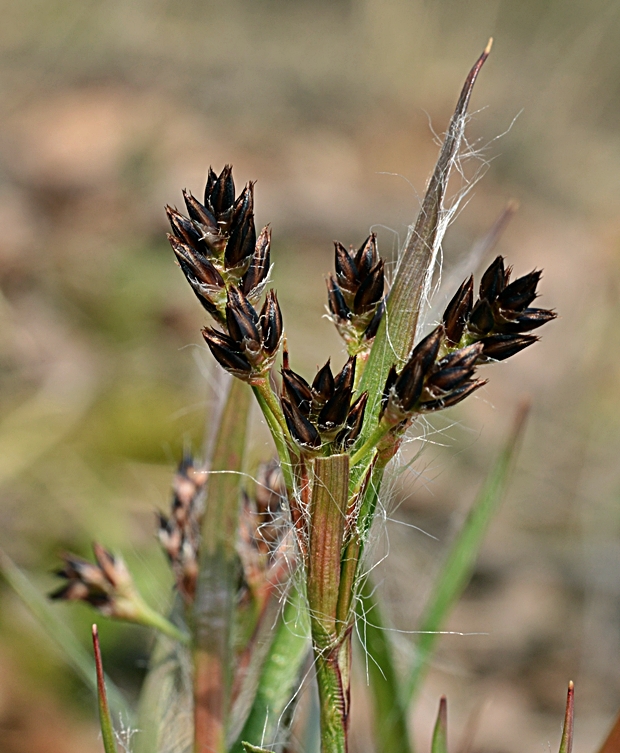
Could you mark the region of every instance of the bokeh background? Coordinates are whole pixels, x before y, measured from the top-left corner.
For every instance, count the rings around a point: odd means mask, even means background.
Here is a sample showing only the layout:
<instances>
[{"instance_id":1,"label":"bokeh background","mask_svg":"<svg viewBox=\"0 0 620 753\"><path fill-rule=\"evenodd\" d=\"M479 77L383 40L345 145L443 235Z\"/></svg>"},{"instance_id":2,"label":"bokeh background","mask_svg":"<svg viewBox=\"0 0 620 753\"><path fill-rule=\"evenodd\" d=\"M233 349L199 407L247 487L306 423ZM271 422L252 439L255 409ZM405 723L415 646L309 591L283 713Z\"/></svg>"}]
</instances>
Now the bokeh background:
<instances>
[{"instance_id":1,"label":"bokeh background","mask_svg":"<svg viewBox=\"0 0 620 753\"><path fill-rule=\"evenodd\" d=\"M449 694L453 750L458 750L473 714L479 721L473 751L513 753L558 745L567 680L577 685L577 751L594 751L620 705L620 341L618 177L620 173L620 4L614 0L226 0L1 0L0 46L0 543L43 592L53 587L57 553L67 548L86 555L93 536L124 554L150 602L165 605L171 582L154 537L154 509L166 506L171 473L184 445L199 448L216 378L198 332L205 320L166 247L163 204L179 204L183 186L200 193L208 167L233 162L238 184L255 178L258 224L273 223L275 274L295 368L308 374L329 355L342 362L341 346L324 316L324 279L332 265L332 239L358 244L374 227L384 254L393 259L437 154L433 133L444 131L466 72L492 34L496 45L474 92L468 137L482 155L465 166L471 175L487 160L489 168L445 238L444 278L460 283L453 273L511 197L522 207L498 245L519 274L544 267L541 305L556 308L561 317L545 329L542 344L489 371L491 382L482 393L437 422L417 463L397 478L389 518L378 537L377 558L390 550L377 575L404 662L412 652L410 636L441 558L484 477L522 395L532 396L533 413L511 490L489 533L473 580L448 629L485 635L443 638L415 715L416 740L426 751L439 694ZM5 585L0 584L0 752L98 752L93 699L43 631ZM135 697L149 651L148 633L99 620L108 672ZM371 753L361 670L353 725L355 753ZM59 615L87 646L91 616L86 609L57 605ZM258 423L254 454L267 457L270 449Z\"/></svg>"}]
</instances>

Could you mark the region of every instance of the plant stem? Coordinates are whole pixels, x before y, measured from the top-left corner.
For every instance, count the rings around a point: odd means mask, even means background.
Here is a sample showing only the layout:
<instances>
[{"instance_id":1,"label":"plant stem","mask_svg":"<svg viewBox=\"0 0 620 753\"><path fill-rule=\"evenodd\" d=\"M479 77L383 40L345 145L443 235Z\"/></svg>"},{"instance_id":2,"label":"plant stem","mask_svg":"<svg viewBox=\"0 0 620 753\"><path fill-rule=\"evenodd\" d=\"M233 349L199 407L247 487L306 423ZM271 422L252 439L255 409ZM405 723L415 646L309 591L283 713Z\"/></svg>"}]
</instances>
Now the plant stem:
<instances>
[{"instance_id":1,"label":"plant stem","mask_svg":"<svg viewBox=\"0 0 620 753\"><path fill-rule=\"evenodd\" d=\"M281 421L285 422L283 414L280 421L278 414L274 413L272 405L276 401L272 391L268 386L265 379L260 383L252 385L252 389L272 435L278 454L286 488L287 494L289 500L294 497L295 491L294 479L288 445L285 438L288 434L287 427L285 435ZM277 413L281 414L280 409Z\"/></svg>"}]
</instances>

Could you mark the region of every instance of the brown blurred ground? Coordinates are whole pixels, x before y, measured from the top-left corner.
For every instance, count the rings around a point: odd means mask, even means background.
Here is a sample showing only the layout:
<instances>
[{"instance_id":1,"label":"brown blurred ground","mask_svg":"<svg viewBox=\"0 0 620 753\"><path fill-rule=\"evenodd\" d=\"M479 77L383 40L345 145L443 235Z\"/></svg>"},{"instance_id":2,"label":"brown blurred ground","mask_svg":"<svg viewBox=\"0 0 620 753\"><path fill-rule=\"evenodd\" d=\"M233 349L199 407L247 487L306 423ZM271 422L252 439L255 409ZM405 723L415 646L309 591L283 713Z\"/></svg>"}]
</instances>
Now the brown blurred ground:
<instances>
[{"instance_id":1,"label":"brown blurred ground","mask_svg":"<svg viewBox=\"0 0 620 753\"><path fill-rule=\"evenodd\" d=\"M238 184L255 177L258 221L273 223L275 272L295 368L308 372L329 355L340 363L342 352L324 313L324 277L331 267L332 239L358 244L373 226L384 254L393 252L412 218L436 153L429 122L439 132L444 129L463 77L491 33L496 45L475 91L469 137L492 163L445 241L445 278L512 196L522 207L499 246L519 273L543 266L542 304L561 313L537 347L490 371L491 382L482 395L440 421L420 461L397 480L393 517L437 536L437 541L390 521L375 551L391 551L381 570L382 590L397 628L411 631L447 542L473 498L522 393L530 393L535 408L512 489L491 530L474 580L448 629L486 635L444 638L414 720L421 751L427 749L437 698L447 692L455 746L473 712L482 709L475 751L516 752L557 745L566 681L575 679L578 699L577 750L593 750L620 704L620 473L618 200L620 88L620 6L614 1L413 0L216 2L149 0L33 0L3 3L0 36L0 318L0 544L47 590L57 551L66 547L86 553L92 536L123 551L152 603L164 603L171 583L153 538L152 509L165 504L172 467L184 443L199 447L212 375L198 334L203 318L165 246L163 203L179 203L182 186L200 192L207 167L233 162ZM0 592L0 752L98 750L92 700L10 592ZM149 644L144 633L101 623L110 674L135 694ZM368 752L363 690L358 691L355 751ZM59 606L59 612L86 641L89 613ZM403 656L411 656L410 636L396 635Z\"/></svg>"}]
</instances>

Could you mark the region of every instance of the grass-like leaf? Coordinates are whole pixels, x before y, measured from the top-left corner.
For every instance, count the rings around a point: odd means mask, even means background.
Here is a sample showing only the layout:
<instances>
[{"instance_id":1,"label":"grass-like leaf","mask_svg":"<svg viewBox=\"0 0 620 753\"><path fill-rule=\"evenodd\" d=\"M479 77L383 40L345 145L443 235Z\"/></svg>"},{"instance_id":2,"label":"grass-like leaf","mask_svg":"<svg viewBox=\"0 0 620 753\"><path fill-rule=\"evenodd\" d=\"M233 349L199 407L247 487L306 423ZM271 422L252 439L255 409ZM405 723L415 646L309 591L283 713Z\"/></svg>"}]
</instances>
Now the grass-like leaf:
<instances>
[{"instance_id":1,"label":"grass-like leaf","mask_svg":"<svg viewBox=\"0 0 620 753\"><path fill-rule=\"evenodd\" d=\"M433 733L431 748L431 753L447 753L447 701L445 696L441 696L436 722Z\"/></svg>"},{"instance_id":2,"label":"grass-like leaf","mask_svg":"<svg viewBox=\"0 0 620 753\"><path fill-rule=\"evenodd\" d=\"M572 753L574 720L574 686L572 680L568 686L568 690L564 723L559 753Z\"/></svg>"},{"instance_id":3,"label":"grass-like leaf","mask_svg":"<svg viewBox=\"0 0 620 753\"><path fill-rule=\"evenodd\" d=\"M238 742L231 748L231 753L243 753L243 741L252 740L257 741L261 740L274 741L278 735L283 713L290 702L297 688L310 647L310 623L305 598L295 589L289 598L278 622L272 644L263 666L252 709L238 738Z\"/></svg>"},{"instance_id":4,"label":"grass-like leaf","mask_svg":"<svg viewBox=\"0 0 620 753\"><path fill-rule=\"evenodd\" d=\"M96 669L100 726L105 753L117 753L114 731L108 704L104 674L98 634L97 625L92 625L92 634Z\"/></svg>"},{"instance_id":5,"label":"grass-like leaf","mask_svg":"<svg viewBox=\"0 0 620 753\"><path fill-rule=\"evenodd\" d=\"M408 753L411 749L409 743L406 709L402 703L399 689L400 681L394 662L388 633L375 598L370 580L366 578L363 582L357 605L357 611L362 638L367 656L367 671L374 708L374 721L375 739L381 741L385 750L397 750L401 753Z\"/></svg>"},{"instance_id":6,"label":"grass-like leaf","mask_svg":"<svg viewBox=\"0 0 620 753\"><path fill-rule=\"evenodd\" d=\"M239 563L236 547L241 495L243 461L251 396L249 386L233 378L222 414L210 464L202 526L200 566L194 612L195 645L195 738L197 750L225 750L225 732L231 684L232 650L231 637L234 605L236 600Z\"/></svg>"},{"instance_id":7,"label":"grass-like leaf","mask_svg":"<svg viewBox=\"0 0 620 753\"><path fill-rule=\"evenodd\" d=\"M417 645L416 657L408 679L404 685L403 700L409 704L418 690L429 659L433 651L445 620L471 578L480 547L489 523L497 509L508 484L511 468L522 437L529 408L528 404L522 404L519 408L513 427L499 456L490 471L481 491L454 542L432 591L430 600L425 610L419 626L420 634Z\"/></svg>"},{"instance_id":8,"label":"grass-like leaf","mask_svg":"<svg viewBox=\"0 0 620 753\"><path fill-rule=\"evenodd\" d=\"M59 619L56 611L46 598L33 585L28 578L0 548L0 573L32 613L47 634L62 651L67 661L92 691L97 694L97 680L91 656L75 636L66 623ZM110 679L106 678L110 705L115 713L122 714L125 719L131 722L131 712L122 694Z\"/></svg>"},{"instance_id":9,"label":"grass-like leaf","mask_svg":"<svg viewBox=\"0 0 620 753\"><path fill-rule=\"evenodd\" d=\"M360 393L367 390L369 396L365 414L364 427L357 446L362 446L376 426L384 384L391 366L396 363L401 363L408 355L414 343L421 305L424 297L428 292L437 254L445 228L442 218L444 208L443 203L451 171L460 147L465 128L467 108L477 76L490 51L491 41L472 68L466 80L461 93L415 223L410 229L403 249L400 254L395 276L387 302L386 310L380 325L359 386Z\"/></svg>"}]
</instances>

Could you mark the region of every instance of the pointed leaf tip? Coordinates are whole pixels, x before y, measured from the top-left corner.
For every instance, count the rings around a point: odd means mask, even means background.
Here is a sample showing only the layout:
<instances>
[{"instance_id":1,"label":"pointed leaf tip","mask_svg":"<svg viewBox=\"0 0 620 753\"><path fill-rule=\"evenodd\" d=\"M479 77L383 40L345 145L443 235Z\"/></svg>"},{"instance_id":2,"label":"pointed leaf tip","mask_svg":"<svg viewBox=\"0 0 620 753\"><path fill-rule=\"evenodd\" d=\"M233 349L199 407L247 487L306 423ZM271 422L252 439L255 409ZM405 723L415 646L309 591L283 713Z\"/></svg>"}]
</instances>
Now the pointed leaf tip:
<instances>
[{"instance_id":1,"label":"pointed leaf tip","mask_svg":"<svg viewBox=\"0 0 620 753\"><path fill-rule=\"evenodd\" d=\"M447 753L447 700L445 695L440 698L438 713L433 733L431 748L431 753Z\"/></svg>"},{"instance_id":2,"label":"pointed leaf tip","mask_svg":"<svg viewBox=\"0 0 620 753\"><path fill-rule=\"evenodd\" d=\"M100 726L105 753L117 753L114 732L108 704L99 640L97 624L93 624L92 629L92 634L96 668L99 708Z\"/></svg>"},{"instance_id":3,"label":"pointed leaf tip","mask_svg":"<svg viewBox=\"0 0 620 753\"><path fill-rule=\"evenodd\" d=\"M574 684L571 680L568 685L568 689L565 716L563 729L559 753L571 753L573 744L574 707Z\"/></svg>"}]
</instances>

